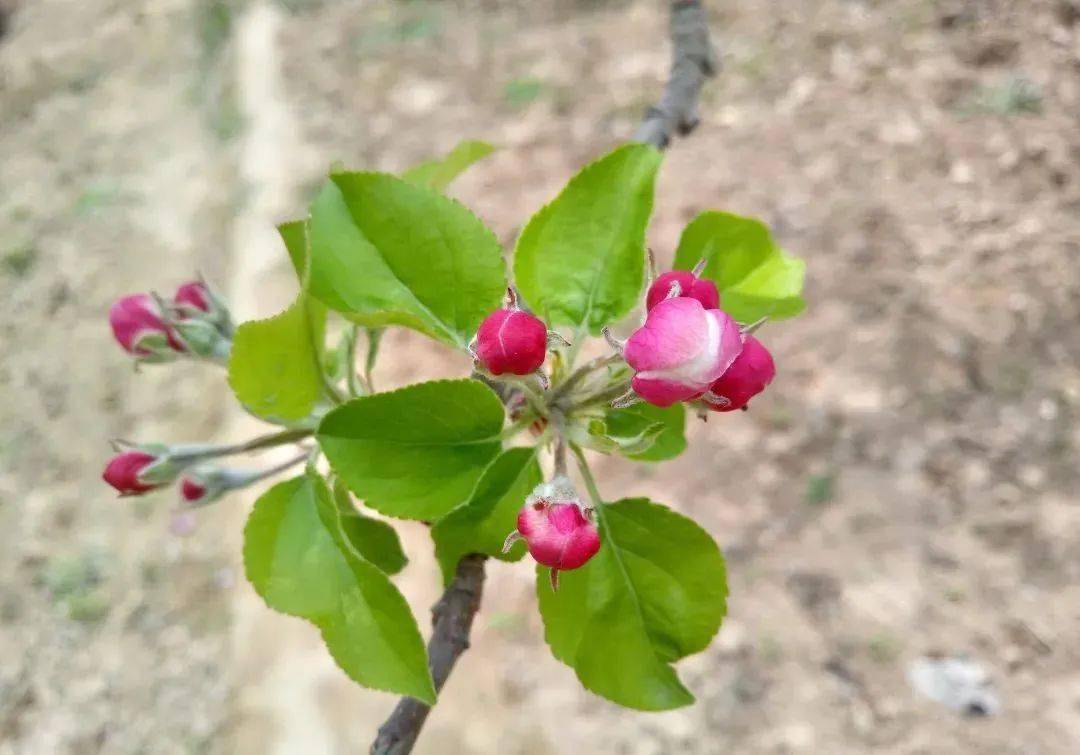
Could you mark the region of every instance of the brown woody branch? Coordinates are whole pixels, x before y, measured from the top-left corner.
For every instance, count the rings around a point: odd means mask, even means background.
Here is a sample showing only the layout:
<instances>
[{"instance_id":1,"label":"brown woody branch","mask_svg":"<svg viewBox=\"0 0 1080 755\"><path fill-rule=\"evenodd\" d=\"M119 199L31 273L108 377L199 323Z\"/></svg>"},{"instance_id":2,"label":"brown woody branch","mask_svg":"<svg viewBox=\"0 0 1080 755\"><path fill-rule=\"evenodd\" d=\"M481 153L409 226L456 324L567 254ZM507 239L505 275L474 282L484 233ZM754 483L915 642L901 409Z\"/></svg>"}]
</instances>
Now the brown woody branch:
<instances>
[{"instance_id":1,"label":"brown woody branch","mask_svg":"<svg viewBox=\"0 0 1080 755\"><path fill-rule=\"evenodd\" d=\"M429 664L436 690L441 690L458 658L469 646L469 637L473 621L480 605L485 576L484 567L486 556L472 553L462 558L458 564L454 578L433 610L433 634L428 644ZM431 709L427 704L413 698L406 697L399 702L391 715L379 730L377 737L370 751L374 755L406 755L410 753Z\"/></svg>"},{"instance_id":2,"label":"brown woody branch","mask_svg":"<svg viewBox=\"0 0 1080 755\"><path fill-rule=\"evenodd\" d=\"M699 123L698 98L705 79L715 74L718 67L708 31L705 11L699 0L675 0L671 5L670 30L673 47L673 61L669 79L659 102L649 110L634 136L634 140L651 144L660 149L666 148L673 134L686 135ZM428 644L429 664L437 692L441 690L459 656L468 648L471 627L481 602L486 556L471 553L460 560L454 578L433 610L433 634ZM380 729L370 751L372 755L407 755L411 752L431 708L414 698L403 698ZM511 397L500 393L505 403Z\"/></svg>"},{"instance_id":3,"label":"brown woody branch","mask_svg":"<svg viewBox=\"0 0 1080 755\"><path fill-rule=\"evenodd\" d=\"M713 76L720 68L710 39L705 10L700 0L677 0L671 4L670 31L673 48L672 66L668 81L659 102L649 109L634 135L634 140L651 144L660 149L666 148L674 134L687 135L699 124L698 105L700 91L706 78Z\"/></svg>"}]
</instances>

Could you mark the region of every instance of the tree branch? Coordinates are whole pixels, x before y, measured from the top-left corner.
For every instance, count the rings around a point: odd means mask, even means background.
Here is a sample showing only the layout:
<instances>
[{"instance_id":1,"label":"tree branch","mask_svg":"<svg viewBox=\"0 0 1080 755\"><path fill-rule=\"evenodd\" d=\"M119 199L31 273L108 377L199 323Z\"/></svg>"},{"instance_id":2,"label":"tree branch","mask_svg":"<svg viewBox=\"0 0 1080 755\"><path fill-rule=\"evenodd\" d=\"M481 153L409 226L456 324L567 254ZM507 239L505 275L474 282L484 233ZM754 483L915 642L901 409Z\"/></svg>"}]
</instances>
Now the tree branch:
<instances>
[{"instance_id":1,"label":"tree branch","mask_svg":"<svg viewBox=\"0 0 1080 755\"><path fill-rule=\"evenodd\" d=\"M697 110L698 97L705 78L714 75L718 67L707 29L706 14L699 0L675 0L671 5L670 30L673 47L673 62L669 80L658 104L649 109L633 140L651 144L662 150L667 147L673 134L689 134L699 121ZM433 610L433 633L428 645L429 663L436 690L441 690L459 656L468 648L471 628L482 594L486 556L471 553L460 560L454 578ZM380 729L370 751L371 755L409 755L430 712L430 707L413 698L403 698ZM513 396L504 386L473 373L497 392L505 403Z\"/></svg>"},{"instance_id":2,"label":"tree branch","mask_svg":"<svg viewBox=\"0 0 1080 755\"><path fill-rule=\"evenodd\" d=\"M472 554L462 558L458 564L454 578L433 609L433 634L428 645L429 663L436 690L441 690L458 658L469 646L469 637L474 617L479 609L485 576L484 567L487 556ZM414 698L403 698L380 729L370 751L372 755L406 755L410 753L430 711L430 707Z\"/></svg>"},{"instance_id":3,"label":"tree branch","mask_svg":"<svg viewBox=\"0 0 1080 755\"><path fill-rule=\"evenodd\" d=\"M666 148L674 134L687 135L699 124L698 101L701 88L706 78L714 75L719 69L719 64L709 36L705 9L699 0L676 0L671 3L670 30L673 48L672 66L669 78L659 102L649 110L632 138L636 141L651 144L660 149Z\"/></svg>"}]
</instances>

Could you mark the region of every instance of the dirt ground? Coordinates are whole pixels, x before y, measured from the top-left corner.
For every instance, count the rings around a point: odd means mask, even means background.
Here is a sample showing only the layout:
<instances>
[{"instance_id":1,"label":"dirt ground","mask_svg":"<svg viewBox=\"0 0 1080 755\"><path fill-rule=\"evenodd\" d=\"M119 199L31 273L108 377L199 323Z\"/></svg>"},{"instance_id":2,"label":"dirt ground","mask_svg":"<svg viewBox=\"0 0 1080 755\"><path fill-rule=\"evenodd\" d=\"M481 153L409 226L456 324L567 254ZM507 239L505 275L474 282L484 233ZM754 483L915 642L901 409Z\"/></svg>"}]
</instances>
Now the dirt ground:
<instances>
[{"instance_id":1,"label":"dirt ground","mask_svg":"<svg viewBox=\"0 0 1080 755\"><path fill-rule=\"evenodd\" d=\"M668 260L684 223L703 208L760 215L808 266L806 315L764 329L780 375L751 412L690 426L691 447L680 459L653 468L608 458L597 463L607 496L648 495L692 515L722 543L730 573L730 616L710 650L679 665L696 705L660 715L626 711L588 694L545 648L528 565L494 565L474 637L417 749L427 755L599 753L1075 753L1080 745L1080 59L1080 6L1073 0L748 0L708 2L725 69L705 92L700 129L668 150L649 241ZM108 437L187 440L236 437L246 431L215 368L189 365L133 371L107 334L105 310L118 294L173 287L198 269L231 293L241 318L272 313L288 299L283 263L271 258L270 222L297 215L330 163L395 171L473 137L502 147L453 189L507 241L580 164L628 137L667 73L664 4L648 2L453 3L358 0L0 0L10 14L0 26L0 728L0 755L70 753L362 753L394 699L352 687L330 662L309 625L267 613L241 578L238 541L247 501L234 498L202 513L194 535L170 535L172 493L118 502L99 481ZM907 682L910 663L929 654L966 655L988 669L1003 706L997 715L967 718L919 696ZM408 332L388 338L382 386L464 371L466 365ZM402 525L411 562L400 581L424 627L438 582L425 532Z\"/></svg>"}]
</instances>

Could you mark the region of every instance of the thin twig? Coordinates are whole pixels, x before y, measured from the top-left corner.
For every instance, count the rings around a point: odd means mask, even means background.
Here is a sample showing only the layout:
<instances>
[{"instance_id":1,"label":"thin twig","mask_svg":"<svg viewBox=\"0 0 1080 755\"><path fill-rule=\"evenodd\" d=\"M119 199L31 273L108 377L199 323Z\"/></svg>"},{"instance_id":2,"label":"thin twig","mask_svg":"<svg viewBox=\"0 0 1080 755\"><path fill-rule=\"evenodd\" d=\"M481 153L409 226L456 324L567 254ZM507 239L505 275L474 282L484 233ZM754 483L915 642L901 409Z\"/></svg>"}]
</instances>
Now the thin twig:
<instances>
[{"instance_id":1,"label":"thin twig","mask_svg":"<svg viewBox=\"0 0 1080 755\"><path fill-rule=\"evenodd\" d=\"M666 148L673 133L688 134L698 122L697 101L704 79L714 74L718 68L707 30L705 13L699 0L677 0L671 4L671 33L673 48L673 63L669 80L659 103L647 113L634 138L662 149ZM441 688L458 657L468 647L471 624L480 604L486 556L471 553L460 560L453 580L434 609L434 630L428 646L429 663L437 691ZM374 755L409 755L430 710L428 706L412 698L403 698L382 727L370 751ZM507 404L518 391L474 372L472 376L490 385ZM570 365L582 339L582 332L577 332L571 347ZM593 482L590 492L598 497Z\"/></svg>"},{"instance_id":2,"label":"thin twig","mask_svg":"<svg viewBox=\"0 0 1080 755\"><path fill-rule=\"evenodd\" d=\"M706 13L700 0L676 0L671 4L670 31L673 48L672 66L669 78L659 102L649 110L634 135L634 140L650 144L660 149L665 149L674 134L687 135L699 124L698 103L701 88L706 78L714 76L720 67L709 36Z\"/></svg>"}]
</instances>

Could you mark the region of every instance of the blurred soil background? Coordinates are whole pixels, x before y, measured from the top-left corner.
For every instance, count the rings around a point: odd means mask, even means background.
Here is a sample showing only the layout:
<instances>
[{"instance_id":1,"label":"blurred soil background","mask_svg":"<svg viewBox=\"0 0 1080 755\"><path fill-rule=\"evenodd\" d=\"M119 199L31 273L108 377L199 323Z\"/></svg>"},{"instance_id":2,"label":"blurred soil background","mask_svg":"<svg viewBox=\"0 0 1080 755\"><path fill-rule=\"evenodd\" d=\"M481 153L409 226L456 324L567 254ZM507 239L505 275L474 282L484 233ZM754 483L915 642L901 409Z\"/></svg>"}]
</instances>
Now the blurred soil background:
<instances>
[{"instance_id":1,"label":"blurred soil background","mask_svg":"<svg viewBox=\"0 0 1080 755\"><path fill-rule=\"evenodd\" d=\"M455 671L417 749L426 755L602 753L1075 753L1080 742L1080 180L1080 5L1074 0L709 0L725 70L705 88L700 129L670 148L660 180L649 243L668 261L683 223L710 207L761 216L808 266L807 314L762 331L780 366L776 384L747 413L690 423L691 449L662 467L600 460L601 487L610 498L647 494L697 518L720 542L729 560L730 616L710 649L679 665L697 705L659 715L622 710L589 694L545 649L529 565L493 564L472 647ZM109 337L105 312L117 295L153 288L166 294L198 269L232 297L239 319L272 314L289 301L291 281L271 223L299 215L330 164L397 171L473 137L501 146L452 187L510 246L521 225L581 164L628 137L668 73L664 2L395 2L368 0L0 0L0 580L0 753L362 753L394 699L354 688L330 662L310 625L270 614L242 580L238 534L250 500L229 499L199 514L198 530L185 538L170 533L173 492L117 501L99 479L111 438L189 440L242 437L252 426L236 417L221 373L202 364L133 369ZM917 695L906 678L914 660L964 654L986 668L1003 705L994 716L964 716ZM380 388L466 370L464 361L404 330L387 336ZM438 580L424 529L401 525L412 563L399 579L425 631Z\"/></svg>"}]
</instances>

